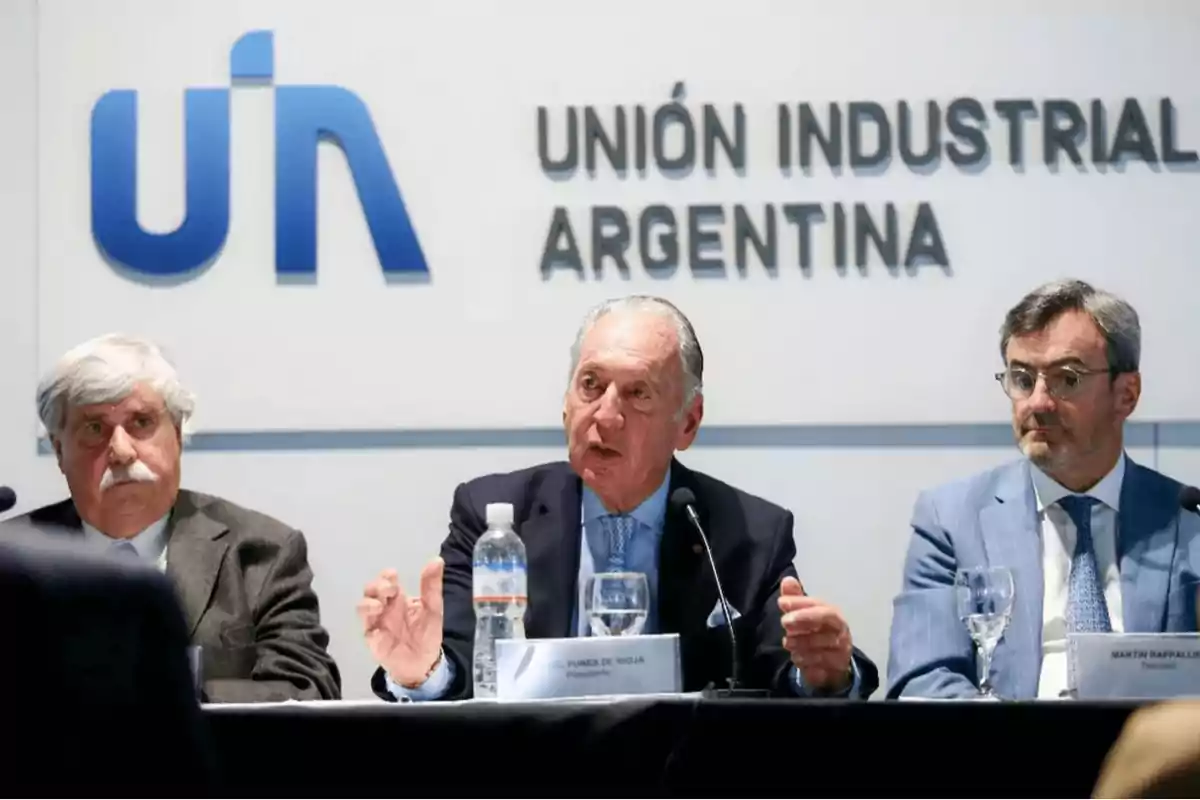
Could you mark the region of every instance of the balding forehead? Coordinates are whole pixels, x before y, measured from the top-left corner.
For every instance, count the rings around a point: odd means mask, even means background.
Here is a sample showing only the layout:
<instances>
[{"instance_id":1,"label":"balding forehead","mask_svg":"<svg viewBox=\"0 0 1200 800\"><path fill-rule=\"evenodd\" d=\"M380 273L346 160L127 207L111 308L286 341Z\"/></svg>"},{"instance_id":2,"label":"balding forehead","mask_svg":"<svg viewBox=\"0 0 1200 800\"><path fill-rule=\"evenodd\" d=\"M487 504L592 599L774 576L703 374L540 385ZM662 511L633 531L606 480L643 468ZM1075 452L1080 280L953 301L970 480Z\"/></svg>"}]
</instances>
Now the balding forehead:
<instances>
[{"instance_id":1,"label":"balding forehead","mask_svg":"<svg viewBox=\"0 0 1200 800\"><path fill-rule=\"evenodd\" d=\"M640 353L646 356L654 356L656 360L672 358L677 355L679 347L678 334L672 321L663 314L641 309L622 309L613 311L599 318L585 336L581 354L586 358L590 353L614 349Z\"/></svg>"}]
</instances>

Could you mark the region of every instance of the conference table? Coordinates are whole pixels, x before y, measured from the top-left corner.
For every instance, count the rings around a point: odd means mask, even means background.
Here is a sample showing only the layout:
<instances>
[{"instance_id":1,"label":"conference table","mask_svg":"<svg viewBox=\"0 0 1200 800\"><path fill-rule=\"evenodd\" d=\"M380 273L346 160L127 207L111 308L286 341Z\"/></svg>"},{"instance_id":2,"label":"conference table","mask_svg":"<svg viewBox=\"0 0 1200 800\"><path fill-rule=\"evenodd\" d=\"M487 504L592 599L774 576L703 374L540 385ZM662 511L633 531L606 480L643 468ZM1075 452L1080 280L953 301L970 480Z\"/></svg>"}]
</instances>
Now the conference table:
<instances>
[{"instance_id":1,"label":"conference table","mask_svg":"<svg viewBox=\"0 0 1200 800\"><path fill-rule=\"evenodd\" d=\"M858 701L782 699L713 699L696 694L529 702L396 703L357 701L204 706L204 715L223 785L238 796L367 796L606 796L826 796L1089 797L1102 761L1137 702L1084 702Z\"/></svg>"}]
</instances>

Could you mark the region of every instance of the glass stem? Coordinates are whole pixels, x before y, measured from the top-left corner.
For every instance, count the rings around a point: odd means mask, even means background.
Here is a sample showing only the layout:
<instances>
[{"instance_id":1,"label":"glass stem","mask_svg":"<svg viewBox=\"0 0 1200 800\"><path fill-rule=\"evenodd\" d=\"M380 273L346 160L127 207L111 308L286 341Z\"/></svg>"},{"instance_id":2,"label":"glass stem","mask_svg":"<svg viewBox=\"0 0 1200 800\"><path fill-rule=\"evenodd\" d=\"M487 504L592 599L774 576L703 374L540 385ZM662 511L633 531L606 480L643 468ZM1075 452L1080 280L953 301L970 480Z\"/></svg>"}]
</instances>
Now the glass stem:
<instances>
[{"instance_id":1,"label":"glass stem","mask_svg":"<svg viewBox=\"0 0 1200 800\"><path fill-rule=\"evenodd\" d=\"M981 664L980 688L981 694L988 695L992 694L992 687L990 677L990 669L994 647L984 643L980 648Z\"/></svg>"}]
</instances>

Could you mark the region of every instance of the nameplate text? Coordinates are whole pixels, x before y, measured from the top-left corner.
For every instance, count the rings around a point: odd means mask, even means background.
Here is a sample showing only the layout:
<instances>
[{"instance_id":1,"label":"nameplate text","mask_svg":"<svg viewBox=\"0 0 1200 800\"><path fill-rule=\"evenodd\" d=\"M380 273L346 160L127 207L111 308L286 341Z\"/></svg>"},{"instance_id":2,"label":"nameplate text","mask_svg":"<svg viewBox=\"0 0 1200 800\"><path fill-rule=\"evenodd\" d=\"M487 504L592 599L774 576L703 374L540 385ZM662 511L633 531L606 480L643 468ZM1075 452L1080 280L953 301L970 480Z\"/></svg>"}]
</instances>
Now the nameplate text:
<instances>
[{"instance_id":1,"label":"nameplate text","mask_svg":"<svg viewBox=\"0 0 1200 800\"><path fill-rule=\"evenodd\" d=\"M515 640L497 641L497 699L502 700L523 700L614 695L677 693L682 689L678 634Z\"/></svg>"}]
</instances>

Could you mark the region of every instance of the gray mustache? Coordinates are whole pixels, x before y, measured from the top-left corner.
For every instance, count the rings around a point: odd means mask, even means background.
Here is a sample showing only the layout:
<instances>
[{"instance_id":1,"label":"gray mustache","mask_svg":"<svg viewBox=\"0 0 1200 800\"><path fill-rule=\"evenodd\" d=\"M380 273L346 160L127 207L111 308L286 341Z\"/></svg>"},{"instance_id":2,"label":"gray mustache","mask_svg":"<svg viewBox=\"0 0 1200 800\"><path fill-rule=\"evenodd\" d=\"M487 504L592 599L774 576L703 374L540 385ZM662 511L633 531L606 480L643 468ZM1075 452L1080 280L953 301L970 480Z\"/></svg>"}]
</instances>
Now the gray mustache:
<instances>
[{"instance_id":1,"label":"gray mustache","mask_svg":"<svg viewBox=\"0 0 1200 800\"><path fill-rule=\"evenodd\" d=\"M121 467L114 471L111 467L106 469L100 481L99 490L103 492L115 485L132 482L139 483L152 483L158 481L158 476L147 466L139 460L126 467Z\"/></svg>"}]
</instances>

